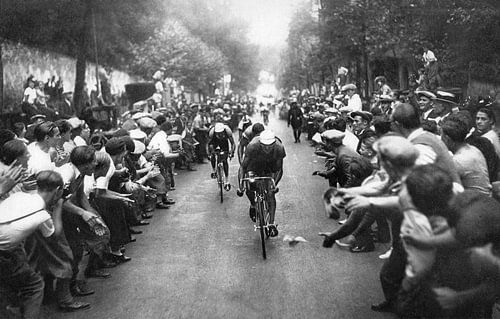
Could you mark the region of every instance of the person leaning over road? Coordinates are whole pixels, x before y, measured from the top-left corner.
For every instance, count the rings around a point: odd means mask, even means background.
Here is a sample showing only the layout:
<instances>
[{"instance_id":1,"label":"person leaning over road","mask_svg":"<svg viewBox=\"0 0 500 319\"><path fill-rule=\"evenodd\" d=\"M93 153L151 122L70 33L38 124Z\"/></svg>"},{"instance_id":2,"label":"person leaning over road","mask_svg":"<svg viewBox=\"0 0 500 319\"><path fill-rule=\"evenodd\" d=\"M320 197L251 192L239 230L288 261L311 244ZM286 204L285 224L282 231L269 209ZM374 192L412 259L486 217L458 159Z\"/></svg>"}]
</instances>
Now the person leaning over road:
<instances>
[{"instance_id":1,"label":"person leaning over road","mask_svg":"<svg viewBox=\"0 0 500 319\"><path fill-rule=\"evenodd\" d=\"M53 171L41 171L37 176L38 193L32 194L21 192L12 195L0 204L0 253L0 287L18 295L21 303L21 311L23 318L39 318L39 313L43 298L44 282L39 273L32 269L28 263L26 253L23 247L23 242L29 235L37 230L45 237L49 237L53 235L58 235L63 231L61 218L63 201L61 200L63 181L60 175Z\"/></svg>"},{"instance_id":2,"label":"person leaning over road","mask_svg":"<svg viewBox=\"0 0 500 319\"><path fill-rule=\"evenodd\" d=\"M379 182L368 183L359 187L339 189L340 194L344 194L346 202L346 210L358 211L363 210L376 211L378 215L384 213L391 221L392 233L399 234L403 215L401 214L397 195L400 189L401 183L410 173L418 157L418 149L404 138L397 136L385 136L378 140L373 147L377 154L380 166L388 175L389 179L383 179ZM392 235L393 252L382 268L380 278L386 300L379 304L371 306L374 311L393 311L404 274L406 262L406 256L399 237ZM325 239L323 245L330 248L337 238L336 233L320 233ZM357 215L352 213L346 224Z\"/></svg>"},{"instance_id":3,"label":"person leaning over road","mask_svg":"<svg viewBox=\"0 0 500 319\"><path fill-rule=\"evenodd\" d=\"M221 155L220 160L223 164L224 174L224 187L226 191L230 191L230 185L228 180L229 168L228 157L231 158L234 156L235 148L235 144L232 133L231 129L227 125L220 123L215 123L215 125L209 129L208 138L208 145L212 169L211 178L216 178L216 160L214 152L219 147L221 151L225 153ZM229 144L231 145L229 150Z\"/></svg>"},{"instance_id":4,"label":"person leaning over road","mask_svg":"<svg viewBox=\"0 0 500 319\"><path fill-rule=\"evenodd\" d=\"M257 176L262 177L268 176L274 178L276 187L283 176L283 160L286 156L285 149L283 145L271 130L265 130L259 136L254 138L247 148L245 154L243 161L241 165L242 171L242 176L246 176L251 172ZM269 222L270 237L274 237L278 235L278 230L276 225L274 225L276 207L275 190L270 190L268 194L270 219ZM254 193L248 189L246 193L251 205L249 210L250 218L255 221L256 211ZM239 187L237 191L237 196L243 196L243 183L240 178Z\"/></svg>"}]
</instances>

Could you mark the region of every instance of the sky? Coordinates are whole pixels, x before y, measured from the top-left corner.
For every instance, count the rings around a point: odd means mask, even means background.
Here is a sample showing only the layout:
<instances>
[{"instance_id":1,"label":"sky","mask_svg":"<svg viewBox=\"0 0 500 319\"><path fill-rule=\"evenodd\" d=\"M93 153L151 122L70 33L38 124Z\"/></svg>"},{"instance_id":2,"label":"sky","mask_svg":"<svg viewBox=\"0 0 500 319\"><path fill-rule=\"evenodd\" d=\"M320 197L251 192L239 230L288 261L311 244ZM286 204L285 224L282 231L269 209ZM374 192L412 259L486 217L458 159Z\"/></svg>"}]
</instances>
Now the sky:
<instances>
[{"instance_id":1,"label":"sky","mask_svg":"<svg viewBox=\"0 0 500 319\"><path fill-rule=\"evenodd\" d=\"M232 6L233 12L237 15L248 21L250 26L249 35L249 40L253 43L263 46L280 46L285 44L288 34L289 25L292 15L297 4L306 0L230 0L229 2Z\"/></svg>"}]
</instances>

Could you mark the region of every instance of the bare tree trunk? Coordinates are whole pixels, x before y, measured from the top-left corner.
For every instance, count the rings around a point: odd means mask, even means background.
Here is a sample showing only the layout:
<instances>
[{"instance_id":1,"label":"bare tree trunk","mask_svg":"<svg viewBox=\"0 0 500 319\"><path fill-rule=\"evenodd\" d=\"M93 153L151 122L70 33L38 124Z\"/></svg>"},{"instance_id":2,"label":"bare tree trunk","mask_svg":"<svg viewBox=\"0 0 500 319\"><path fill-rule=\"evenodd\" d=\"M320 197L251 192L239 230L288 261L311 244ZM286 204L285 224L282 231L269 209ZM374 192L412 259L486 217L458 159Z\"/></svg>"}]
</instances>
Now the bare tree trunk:
<instances>
[{"instance_id":1,"label":"bare tree trunk","mask_svg":"<svg viewBox=\"0 0 500 319\"><path fill-rule=\"evenodd\" d=\"M76 75L74 93L74 98L73 103L77 114L80 115L83 110L85 106L83 104L85 100L84 97L84 90L86 69L87 57L87 53L89 44L89 40L91 23L91 17L92 7L93 1L82 1L85 7L81 27L79 32L77 57L76 66Z\"/></svg>"}]
</instances>

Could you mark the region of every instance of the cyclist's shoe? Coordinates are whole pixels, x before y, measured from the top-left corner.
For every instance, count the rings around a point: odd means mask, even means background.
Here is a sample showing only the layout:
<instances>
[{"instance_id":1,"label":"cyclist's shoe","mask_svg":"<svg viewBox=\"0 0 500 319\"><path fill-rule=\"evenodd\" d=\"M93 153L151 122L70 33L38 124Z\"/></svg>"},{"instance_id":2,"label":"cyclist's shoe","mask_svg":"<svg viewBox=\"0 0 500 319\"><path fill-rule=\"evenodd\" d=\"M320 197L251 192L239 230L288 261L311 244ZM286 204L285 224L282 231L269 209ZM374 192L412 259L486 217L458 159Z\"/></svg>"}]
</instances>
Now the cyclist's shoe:
<instances>
[{"instance_id":1,"label":"cyclist's shoe","mask_svg":"<svg viewBox=\"0 0 500 319\"><path fill-rule=\"evenodd\" d=\"M269 232L269 236L271 237L275 237L278 236L278 232L279 233L276 225L269 225L268 228Z\"/></svg>"},{"instance_id":2,"label":"cyclist's shoe","mask_svg":"<svg viewBox=\"0 0 500 319\"><path fill-rule=\"evenodd\" d=\"M250 207L249 211L249 215L252 221L255 222L256 220L256 211L255 207Z\"/></svg>"},{"instance_id":3,"label":"cyclist's shoe","mask_svg":"<svg viewBox=\"0 0 500 319\"><path fill-rule=\"evenodd\" d=\"M210 175L212 179L216 179L217 178L217 174L214 172L212 173L210 174L212 175Z\"/></svg>"},{"instance_id":4,"label":"cyclist's shoe","mask_svg":"<svg viewBox=\"0 0 500 319\"><path fill-rule=\"evenodd\" d=\"M238 197L242 197L244 194L243 190L242 190L238 188L236 191L236 193Z\"/></svg>"},{"instance_id":5,"label":"cyclist's shoe","mask_svg":"<svg viewBox=\"0 0 500 319\"><path fill-rule=\"evenodd\" d=\"M228 182L224 184L224 188L226 191L230 191L231 187L231 184Z\"/></svg>"}]
</instances>

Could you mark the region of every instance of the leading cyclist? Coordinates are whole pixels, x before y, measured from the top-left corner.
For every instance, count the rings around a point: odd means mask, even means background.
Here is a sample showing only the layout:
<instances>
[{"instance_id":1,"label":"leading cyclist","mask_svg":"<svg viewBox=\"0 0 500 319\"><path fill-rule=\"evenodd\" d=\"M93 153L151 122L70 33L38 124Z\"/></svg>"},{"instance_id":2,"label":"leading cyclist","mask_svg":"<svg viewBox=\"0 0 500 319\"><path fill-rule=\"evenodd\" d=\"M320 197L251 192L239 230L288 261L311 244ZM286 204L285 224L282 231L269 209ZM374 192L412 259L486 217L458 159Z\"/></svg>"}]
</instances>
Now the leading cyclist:
<instances>
[{"instance_id":1,"label":"leading cyclist","mask_svg":"<svg viewBox=\"0 0 500 319\"><path fill-rule=\"evenodd\" d=\"M235 149L235 144L232 133L231 129L226 125L222 123L216 123L213 127L209 129L209 140L208 145L210 156L212 168L211 178L216 178L216 172L215 174L216 164L216 160L214 155L214 151L218 146L222 152L224 152L220 159L222 161L224 170L224 189L229 192L230 188L230 185L228 181L229 166L228 163L228 154L231 159L234 155ZM231 149L229 149L229 144L231 144Z\"/></svg>"},{"instance_id":2,"label":"leading cyclist","mask_svg":"<svg viewBox=\"0 0 500 319\"><path fill-rule=\"evenodd\" d=\"M277 185L281 179L283 172L283 160L286 156L285 149L282 143L276 137L274 133L269 130L265 130L259 136L255 137L247 147L243 161L241 165L243 176L250 172L257 176L262 177L267 176L272 177ZM269 203L270 224L269 229L271 238L277 236L278 232L277 228L274 224L276 205L275 193L276 189L269 189L269 195L268 199ZM254 192L247 190L246 193L251 205L249 212L251 220L255 221L256 215ZM238 196L243 196L242 190L243 188L241 178L239 182Z\"/></svg>"}]
</instances>

